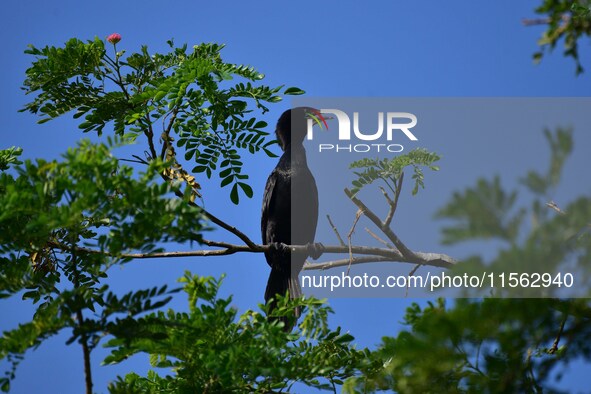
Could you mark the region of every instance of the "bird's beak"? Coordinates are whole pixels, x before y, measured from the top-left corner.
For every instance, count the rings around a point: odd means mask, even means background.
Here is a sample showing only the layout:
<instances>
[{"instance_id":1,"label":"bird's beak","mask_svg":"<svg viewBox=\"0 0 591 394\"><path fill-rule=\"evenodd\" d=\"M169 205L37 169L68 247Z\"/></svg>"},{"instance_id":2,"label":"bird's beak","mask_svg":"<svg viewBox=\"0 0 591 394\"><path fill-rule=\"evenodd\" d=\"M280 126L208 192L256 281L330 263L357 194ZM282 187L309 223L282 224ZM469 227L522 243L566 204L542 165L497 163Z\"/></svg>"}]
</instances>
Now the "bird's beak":
<instances>
[{"instance_id":1,"label":"bird's beak","mask_svg":"<svg viewBox=\"0 0 591 394\"><path fill-rule=\"evenodd\" d=\"M327 130L328 129L328 125L325 118L321 113L319 110L312 108L308 114L316 123L317 124L322 128L323 123Z\"/></svg>"}]
</instances>

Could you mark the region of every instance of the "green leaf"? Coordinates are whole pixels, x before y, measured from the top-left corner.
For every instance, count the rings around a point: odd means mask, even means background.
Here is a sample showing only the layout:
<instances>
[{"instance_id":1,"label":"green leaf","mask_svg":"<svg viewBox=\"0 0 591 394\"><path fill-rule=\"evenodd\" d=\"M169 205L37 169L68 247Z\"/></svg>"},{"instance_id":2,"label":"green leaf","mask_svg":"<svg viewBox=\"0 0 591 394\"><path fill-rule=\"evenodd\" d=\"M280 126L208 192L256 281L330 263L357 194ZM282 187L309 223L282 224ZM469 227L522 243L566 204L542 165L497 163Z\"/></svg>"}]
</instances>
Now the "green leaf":
<instances>
[{"instance_id":1,"label":"green leaf","mask_svg":"<svg viewBox=\"0 0 591 394\"><path fill-rule=\"evenodd\" d=\"M253 196L253 189L247 184L242 182L238 182L238 185L241 187L245 194L248 198L252 198Z\"/></svg>"},{"instance_id":2,"label":"green leaf","mask_svg":"<svg viewBox=\"0 0 591 394\"><path fill-rule=\"evenodd\" d=\"M191 160L195 154L196 150L197 149L191 149L186 151L184 156L185 158L185 160Z\"/></svg>"},{"instance_id":3,"label":"green leaf","mask_svg":"<svg viewBox=\"0 0 591 394\"><path fill-rule=\"evenodd\" d=\"M154 100L157 101L158 101L165 97L167 93L166 91L160 91L154 96Z\"/></svg>"},{"instance_id":4,"label":"green leaf","mask_svg":"<svg viewBox=\"0 0 591 394\"><path fill-rule=\"evenodd\" d=\"M231 189L230 197L231 201L235 204L238 205L239 201L238 189L238 185L236 182Z\"/></svg>"},{"instance_id":5,"label":"green leaf","mask_svg":"<svg viewBox=\"0 0 591 394\"><path fill-rule=\"evenodd\" d=\"M300 95L305 94L305 91L302 90L296 87L289 87L291 88L287 88L284 92L285 95Z\"/></svg>"},{"instance_id":6,"label":"green leaf","mask_svg":"<svg viewBox=\"0 0 591 394\"><path fill-rule=\"evenodd\" d=\"M224 187L230 184L234 180L234 176L232 175L231 175L224 178L223 178L220 184L220 187Z\"/></svg>"},{"instance_id":7,"label":"green leaf","mask_svg":"<svg viewBox=\"0 0 591 394\"><path fill-rule=\"evenodd\" d=\"M0 378L0 390L4 392L9 392L10 390L10 380L6 378Z\"/></svg>"}]
</instances>

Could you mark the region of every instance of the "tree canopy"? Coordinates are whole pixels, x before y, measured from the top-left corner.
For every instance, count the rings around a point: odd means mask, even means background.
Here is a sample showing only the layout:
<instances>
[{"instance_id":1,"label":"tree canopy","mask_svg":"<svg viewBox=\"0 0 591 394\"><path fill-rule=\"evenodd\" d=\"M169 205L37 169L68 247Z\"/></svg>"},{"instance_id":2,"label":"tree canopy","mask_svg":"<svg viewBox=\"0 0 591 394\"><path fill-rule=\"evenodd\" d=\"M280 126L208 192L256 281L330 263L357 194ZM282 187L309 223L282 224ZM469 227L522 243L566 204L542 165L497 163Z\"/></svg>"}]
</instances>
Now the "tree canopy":
<instances>
[{"instance_id":1,"label":"tree canopy","mask_svg":"<svg viewBox=\"0 0 591 394\"><path fill-rule=\"evenodd\" d=\"M384 337L376 350L356 348L353 336L340 327L329 328L327 317L332 311L323 300L279 298L274 314L290 318L297 306L305 311L294 331L286 333L280 321L269 319L264 304L240 314L218 292L223 280L186 273L175 288L165 285L116 294L109 289L109 270L135 258L166 255L169 244L186 243L204 248L202 255L262 252L266 249L198 203L203 191L197 177L217 178L234 205L254 194L242 165L246 154L274 155L269 148L275 143L258 116L287 95L304 94L300 88L264 85L264 76L253 67L224 62L221 44L176 45L170 40L168 53L151 53L146 46L131 54L120 48L121 36L104 39L68 40L63 46L29 47L26 53L34 58L22 86L32 100L21 110L40 116L39 124L71 114L87 136L56 160L21 160L21 148L0 149L0 298L19 297L36 305L33 318L0 336L0 358L10 365L0 381L0 389L8 392L26 352L66 329L70 334L67 344L79 344L83 350L87 393L93 389L90 353L101 344L112 350L104 364L121 363L136 353L149 354L152 370L144 376L134 373L114 378L108 389L114 393L165 392L290 392L295 383L328 391L363 392L390 390L403 393L430 392L561 392L560 377L570 364L591 359L591 306L586 298L502 299L477 293L478 299L434 300L425 306L414 304L407 309L402 331ZM552 155L547 171L532 170L520 177L520 189L507 190L499 177L477 179L475 185L453 195L437 214L448 223L442 228L443 243L453 244L493 238L502 245L491 259L476 255L456 264L450 272L463 273L486 267L500 272L519 265L525 273L533 272L540 261L553 270L567 265L588 279L591 259L591 196L575 196L563 206L549 200L549 192L559 187L563 167L575 144L572 130L565 128L544 131ZM392 195L383 192L394 212L406 170L413 172L413 194L425 186L423 169L437 170L438 154L419 149L390 160L361 160L350 165L356 177L348 196L358 205L354 194L364 187L379 193L374 182L385 182ZM564 40L565 55L575 59L577 73L583 72L578 43L591 32L589 1L544 0L536 12L544 19L525 22L546 25L535 60ZM371 250L374 260L400 258L424 264L434 261L406 249L392 239L398 252ZM214 225L241 239L241 246L206 239ZM141 141L146 151L129 159L117 158L116 150ZM178 312L167 307L173 296L187 298L188 312ZM388 235L388 218L378 227Z\"/></svg>"}]
</instances>

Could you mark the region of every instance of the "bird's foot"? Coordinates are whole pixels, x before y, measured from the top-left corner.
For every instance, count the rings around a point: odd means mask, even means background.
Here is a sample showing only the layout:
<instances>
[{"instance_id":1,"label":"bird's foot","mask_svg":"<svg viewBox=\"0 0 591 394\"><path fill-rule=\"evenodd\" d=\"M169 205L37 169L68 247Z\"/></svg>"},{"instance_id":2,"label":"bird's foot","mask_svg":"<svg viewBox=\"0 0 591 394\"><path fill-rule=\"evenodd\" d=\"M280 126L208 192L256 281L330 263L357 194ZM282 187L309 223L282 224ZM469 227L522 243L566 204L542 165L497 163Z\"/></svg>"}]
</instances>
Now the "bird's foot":
<instances>
[{"instance_id":1,"label":"bird's foot","mask_svg":"<svg viewBox=\"0 0 591 394\"><path fill-rule=\"evenodd\" d=\"M279 242L273 242L269 244L271 251L282 253L287 253L291 250L290 249L286 244Z\"/></svg>"},{"instance_id":2,"label":"bird's foot","mask_svg":"<svg viewBox=\"0 0 591 394\"><path fill-rule=\"evenodd\" d=\"M307 252L310 257L315 260L316 260L325 252L325 248L323 244L319 242L315 243L309 243L305 246L307 246Z\"/></svg>"}]
</instances>

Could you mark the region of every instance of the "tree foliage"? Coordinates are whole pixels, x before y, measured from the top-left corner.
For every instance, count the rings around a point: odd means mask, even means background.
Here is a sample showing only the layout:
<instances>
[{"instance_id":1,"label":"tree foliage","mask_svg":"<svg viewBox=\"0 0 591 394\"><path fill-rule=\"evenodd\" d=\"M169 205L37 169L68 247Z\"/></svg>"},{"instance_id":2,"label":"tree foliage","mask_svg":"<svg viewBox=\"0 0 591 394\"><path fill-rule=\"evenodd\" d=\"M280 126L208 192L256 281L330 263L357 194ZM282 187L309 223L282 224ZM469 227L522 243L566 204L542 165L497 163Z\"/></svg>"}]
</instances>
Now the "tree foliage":
<instances>
[{"instance_id":1,"label":"tree foliage","mask_svg":"<svg viewBox=\"0 0 591 394\"><path fill-rule=\"evenodd\" d=\"M173 310L154 312L130 321L121 331L112 332L115 338L105 344L114 350L104 361L108 364L121 362L131 355L140 352L150 354L151 366L165 372L159 373L153 370L143 377L133 373L120 377L109 386L111 393L173 393L250 392L265 393L277 391L288 391L295 382L314 388L331 390L353 374L366 355L367 351L358 351L350 346L354 338L349 333L341 333L341 329L329 330L327 323L327 316L330 310L323 302L315 299L301 299L296 301L296 305L307 311L301 323L293 332L286 332L280 319L270 322L264 313L250 310L237 317L237 311L230 307L231 298L221 299L217 296L220 281L194 276L187 273L181 280L189 302L189 313L180 313ZM293 317L294 303L283 297L274 312L277 316Z\"/></svg>"},{"instance_id":2,"label":"tree foliage","mask_svg":"<svg viewBox=\"0 0 591 394\"><path fill-rule=\"evenodd\" d=\"M0 356L12 360L15 366L27 349L36 347L45 339L67 328L73 329L70 341L80 339L93 348L112 323L109 319L113 308L118 312L134 315L160 306L168 300L152 302L151 298L163 296L165 290L152 292L138 291L132 296L136 306L128 305L122 309L113 306L113 297L104 281L111 266L128 261L119 257L121 252L131 249L155 251L162 247L155 244L170 241L200 241L199 232L205 229L200 209L173 195L174 185L157 181L165 164L155 160L134 178L132 168L121 164L111 153L108 145L93 144L85 140L65 154L62 161L27 160L21 165L15 167L15 176L6 172L0 174L0 263L0 299L17 295L36 304L37 310L33 320L5 333L0 340ZM93 312L92 317L82 317L84 311ZM94 247L92 254L86 247ZM8 377L15 376L12 369ZM3 388L8 387L5 379Z\"/></svg>"},{"instance_id":3,"label":"tree foliage","mask_svg":"<svg viewBox=\"0 0 591 394\"><path fill-rule=\"evenodd\" d=\"M7 391L26 350L37 348L48 338L64 330L72 330L68 343L80 342L86 358L106 335L125 332L137 317L164 306L179 289L158 288L133 290L121 297L110 291L107 280L110 267L130 261L124 254L135 251L151 253L160 251L166 242L202 242L202 233L207 230L206 215L194 202L200 187L194 175L184 169L185 161L193 160L193 171L210 177L217 170L222 187L232 185L230 199L238 204L240 190L250 198L252 191L242 170L241 151L272 153L267 149L273 142L262 129L268 125L251 114L255 111L267 111L266 104L281 101L281 94L302 94L298 88L268 87L259 83L264 76L252 67L226 63L220 58L221 44L200 44L189 50L186 45L178 48L169 41L170 53L151 55L146 47L128 56L114 48L111 56L100 38L85 42L73 38L61 47L29 48L26 53L35 57L24 83L24 92L35 96L22 110L42 115L40 124L72 112L83 133L96 132L100 137L111 124L114 132L99 144L83 140L64 154L61 160L18 161L21 151L18 147L0 151L0 259L0 298L19 296L37 306L32 320L4 333L0 339L0 359L9 360L11 367L0 381L0 389ZM148 149L144 156L134 155L137 165L128 165L115 157L112 151L139 139L143 137ZM87 392L91 392L90 368L86 368ZM178 158L173 143L176 138L176 147L184 150L184 157Z\"/></svg>"},{"instance_id":4,"label":"tree foliage","mask_svg":"<svg viewBox=\"0 0 591 394\"><path fill-rule=\"evenodd\" d=\"M381 180L391 190L394 195L399 194L398 190L401 184L405 167L412 167L413 173L412 178L414 182L412 193L414 195L418 193L419 187L424 188L424 175L422 167L426 167L434 171L440 170L434 163L440 159L438 155L421 148L417 148L406 154L396 156L392 158L374 159L365 158L351 163L350 169L363 169L363 171L353 171L357 178L353 180L351 192L356 193L366 186L371 184L376 181Z\"/></svg>"},{"instance_id":5,"label":"tree foliage","mask_svg":"<svg viewBox=\"0 0 591 394\"><path fill-rule=\"evenodd\" d=\"M404 320L407 328L394 337L384 337L377 350L372 353L361 374L348 380L344 387L347 392L370 392L389 389L402 393L428 392L434 393L507 392L564 392L558 383L570 364L582 360L588 365L591 358L591 349L588 340L591 334L591 307L588 302L591 253L591 199L587 196L576 198L562 209L555 204L545 205L548 191L558 186L564 162L572 150L573 142L570 130L559 129L555 133L545 132L552 153L549 169L545 174L531 171L521 181L531 199L529 207L516 208L518 191L505 191L497 176L493 180L479 179L475 187L454 194L449 202L438 211L438 216L451 222L443 231L444 242L454 243L493 238L505 245L489 261L479 255L470 256L452 270L451 274L490 272L532 272L570 270L575 273L578 299L550 298L505 298L459 299L453 303L440 299L424 307L414 304L408 308ZM495 296L532 297L550 297L539 289L536 293L498 292ZM531 217L531 225L525 225L523 218Z\"/></svg>"},{"instance_id":6,"label":"tree foliage","mask_svg":"<svg viewBox=\"0 0 591 394\"><path fill-rule=\"evenodd\" d=\"M564 164L573 147L572 129L559 129L554 133L544 131L551 153L550 165L545 173L530 171L519 181L524 190L505 191L497 177L492 180L480 179L475 187L453 195L450 202L439 210L438 217L450 220L452 224L443 228L443 242L450 244L479 239L499 240L502 244L497 255L488 261L482 256L473 256L454 268L457 273L486 271L500 273L504 272L525 273L549 273L553 279L559 274L570 273L577 279L571 293L565 293L565 285L523 289L511 291L514 296L533 297L567 294L579 297L589 297L588 291L591 255L591 199L587 196L582 196L561 207L549 199L558 186ZM519 195L533 197L529 206L518 207Z\"/></svg>"},{"instance_id":7,"label":"tree foliage","mask_svg":"<svg viewBox=\"0 0 591 394\"><path fill-rule=\"evenodd\" d=\"M576 66L576 73L579 74L583 72L584 68L580 60L579 46L580 40L591 36L591 2L588 0L543 0L541 5L536 8L536 13L546 16L547 19L543 21L548 27L543 33L538 43L540 50L533 55L535 61L538 62L543 58L544 53L553 51L561 41L564 45L563 56L572 58L575 62Z\"/></svg>"},{"instance_id":8,"label":"tree foliage","mask_svg":"<svg viewBox=\"0 0 591 394\"><path fill-rule=\"evenodd\" d=\"M39 124L74 111L74 118L82 120L78 127L84 132L95 132L101 136L106 125L112 123L116 135L132 141L141 136L146 138L149 149L144 160L149 161L158 158L174 163L165 174L168 178L185 182L193 195L198 195L199 183L179 163L182 159L192 162L192 173L205 173L210 179L216 171L222 187L231 186L231 200L238 204L240 190L250 198L253 194L247 182L249 176L243 172L242 151L253 153L261 151L272 157L269 146L275 142L264 129L267 123L254 117L248 103L253 103L256 109L267 112L267 104L281 101L281 94L303 94L299 88L270 87L259 83L265 76L250 66L232 64L223 61L220 53L224 45L214 44L200 44L188 49L187 45L175 47L173 41L167 41L172 51L164 54L157 53L151 54L144 45L139 52L126 56L126 50L117 51L114 43L114 55L110 55L103 41L97 38L87 42L72 38L62 47L37 48L31 45L26 52L36 59L27 71L24 89L27 94L37 94L22 110L43 116ZM173 143L176 139L176 147L185 151L178 159Z\"/></svg>"},{"instance_id":9,"label":"tree foliage","mask_svg":"<svg viewBox=\"0 0 591 394\"><path fill-rule=\"evenodd\" d=\"M369 370L362 376L352 378L345 384L345 392L371 392L390 389L400 393L448 393L565 392L556 384L567 370L568 365L582 358L588 361L591 355L589 343L591 310L586 300L533 299L489 299L481 300L459 299L452 305L441 299L424 307L414 304L407 310L403 323L408 327L395 337L385 337L377 350L370 355L375 364L384 366L378 369Z\"/></svg>"},{"instance_id":10,"label":"tree foliage","mask_svg":"<svg viewBox=\"0 0 591 394\"><path fill-rule=\"evenodd\" d=\"M238 314L231 306L231 298L218 298L219 281L186 274L178 287L161 286L118 294L110 291L107 280L110 267L130 261L124 254L129 251L158 252L165 242L203 242L202 233L208 229L207 213L194 203L202 191L194 174L220 178L220 187L230 187L230 200L238 204L241 193L250 198L253 193L243 169L243 153L272 155L266 123L255 116L284 95L303 93L298 88L270 87L260 83L264 76L252 67L223 62L219 44L176 47L170 40L168 53L150 53L147 47L129 55L99 39L84 42L74 38L61 47L29 48L26 52L34 57L23 87L33 99L22 109L41 116L40 124L72 112L83 133L109 134L102 145L83 140L57 160L19 160L20 148L0 150L0 298L21 297L37 308L31 320L1 334L0 357L11 365L0 381L1 390L8 391L24 354L65 329L71 332L67 344L80 343L86 355L103 341L112 350L104 363L120 363L136 353L149 354L153 370L144 376L133 373L115 379L108 388L113 393L156 392L287 392L297 383L318 389L369 392L391 389L401 393L432 392L560 392L556 383L571 362L590 359L591 311L588 301L556 298L538 299L459 299L454 304L440 299L423 307L413 303L404 317L405 329L394 336L386 336L375 351L355 349L351 334L327 327L329 308L317 299L279 300L274 313L289 318L296 306L307 310L294 332L286 333L278 319L269 321L265 309ZM521 180L522 190L505 190L499 178L478 180L475 186L454 194L437 215L448 221L442 232L444 244L494 238L502 245L494 257L471 256L456 268L456 274L484 268L530 272L540 262L553 271L567 265L587 279L591 254L591 199L584 195L562 206L548 201L549 193L558 187L562 168L574 145L570 130L545 131L553 155L546 173L531 171ZM544 0L537 12L550 18L536 59L565 39L565 55L574 58L580 71L578 41L589 34L589 5L587 1ZM421 150L389 160L361 160L350 166L355 170L354 193L380 180L398 196L405 167L413 167L414 193L424 186L422 167L436 170L437 155ZM115 157L112 150L142 139L148 149L133 156L137 165L127 165ZM174 295L183 292L189 300L188 313L163 309Z\"/></svg>"},{"instance_id":11,"label":"tree foliage","mask_svg":"<svg viewBox=\"0 0 591 394\"><path fill-rule=\"evenodd\" d=\"M23 164L17 159L22 153L22 148L13 147L4 150L0 150L0 171L4 171L8 169L10 165Z\"/></svg>"}]
</instances>

